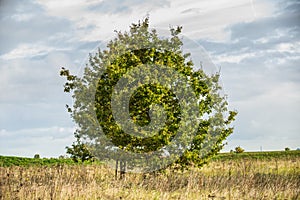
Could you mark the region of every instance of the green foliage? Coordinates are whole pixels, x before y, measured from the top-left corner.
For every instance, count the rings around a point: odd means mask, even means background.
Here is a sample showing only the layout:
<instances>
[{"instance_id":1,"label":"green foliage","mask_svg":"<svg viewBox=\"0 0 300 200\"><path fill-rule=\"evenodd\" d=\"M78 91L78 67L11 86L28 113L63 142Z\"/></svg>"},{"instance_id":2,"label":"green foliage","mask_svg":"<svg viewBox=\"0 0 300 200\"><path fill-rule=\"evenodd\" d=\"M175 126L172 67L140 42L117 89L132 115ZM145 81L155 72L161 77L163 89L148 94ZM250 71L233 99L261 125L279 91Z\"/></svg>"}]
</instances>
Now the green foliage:
<instances>
[{"instance_id":1,"label":"green foliage","mask_svg":"<svg viewBox=\"0 0 300 200\"><path fill-rule=\"evenodd\" d=\"M292 150L288 151L273 151L253 152L246 152L235 154L237 153L220 153L214 157L213 156L213 160L225 161L228 160L238 160L247 159L262 160L279 159L283 158L290 159L295 159L300 157L300 151L295 150Z\"/></svg>"},{"instance_id":2,"label":"green foliage","mask_svg":"<svg viewBox=\"0 0 300 200\"><path fill-rule=\"evenodd\" d=\"M186 168L192 165L201 167L210 158L217 154L224 146L223 141L234 131L230 125L235 119L237 112L233 111L228 111L226 97L220 95L219 73L209 76L202 70L193 70L194 65L187 54L183 54L182 49L183 44L179 36L183 27L170 28L171 39L160 39L155 29L149 31L149 23L146 19L138 24L132 24L130 31L125 33L117 32L117 38L109 42L105 51L100 50L94 55L90 55L89 63L85 69L84 76L80 78L70 74L69 70L62 68L60 75L66 76L67 81L64 87L65 92L73 92L74 104L72 110L68 105L67 108L78 127L75 134L79 143L80 136L98 142L102 146L97 146L97 157L108 159L117 151L110 145L112 143L120 149L131 152L140 153L153 152L170 143L178 131L181 121L188 111L182 111L174 93L164 86L152 84L143 85L137 89L130 99L129 109L131 118L134 123L143 127L150 123L149 111L152 105L158 105L162 107L166 114L165 126L158 133L150 137L141 131L141 137L137 137L125 133L117 124L111 110L111 101L113 90L119 79L129 71L141 65L147 66L150 73L159 73L150 66L157 65L162 65L175 70L187 79L189 84L195 93L199 104L197 112L201 114L201 124L191 125L198 130L191 144L186 144L187 150L177 160L172 167ZM75 159L82 158L85 147L81 142L67 150ZM111 143L105 142L104 137L110 138ZM182 148L182 142L176 149ZM94 98L86 99L95 94ZM104 136L98 133L104 131ZM126 77L129 81L133 77ZM168 77L170 81L174 77ZM102 126L100 131L99 124Z\"/></svg>"},{"instance_id":3,"label":"green foliage","mask_svg":"<svg viewBox=\"0 0 300 200\"><path fill-rule=\"evenodd\" d=\"M290 149L291 148L287 147L286 146L285 151L290 151Z\"/></svg>"},{"instance_id":4,"label":"green foliage","mask_svg":"<svg viewBox=\"0 0 300 200\"><path fill-rule=\"evenodd\" d=\"M34 165L45 166L49 165L68 164L74 164L74 161L71 159L65 159L47 158L42 158L38 159L32 158L16 157L10 156L0 156L0 167L19 166L29 166Z\"/></svg>"},{"instance_id":5,"label":"green foliage","mask_svg":"<svg viewBox=\"0 0 300 200\"><path fill-rule=\"evenodd\" d=\"M67 157L68 156L61 155L60 154L59 159L66 159Z\"/></svg>"},{"instance_id":6,"label":"green foliage","mask_svg":"<svg viewBox=\"0 0 300 200\"><path fill-rule=\"evenodd\" d=\"M67 151L67 154L69 154L73 161L77 163L78 162L93 161L94 156L91 153L86 144L82 143L79 136L77 135L75 135L75 136L77 140L72 145L72 147L66 147Z\"/></svg>"},{"instance_id":7,"label":"green foliage","mask_svg":"<svg viewBox=\"0 0 300 200\"><path fill-rule=\"evenodd\" d=\"M244 149L239 146L235 148L235 153L243 153L244 151Z\"/></svg>"},{"instance_id":8,"label":"green foliage","mask_svg":"<svg viewBox=\"0 0 300 200\"><path fill-rule=\"evenodd\" d=\"M40 159L40 155L39 154L35 154L34 157L36 159Z\"/></svg>"},{"instance_id":9,"label":"green foliage","mask_svg":"<svg viewBox=\"0 0 300 200\"><path fill-rule=\"evenodd\" d=\"M288 151L281 151L259 152L244 152L239 154L225 153L220 153L213 157L212 160L218 161L239 160L252 160L250 159L259 160L264 160L279 159L283 158L288 159L299 159L300 157L300 151L298 150L292 150ZM1 156L0 154L0 167L19 166L33 166L31 165L46 166L59 165L63 164L70 165L78 164L79 163L75 163L72 159L68 158L63 159L51 158L43 158L39 159L19 157L7 156ZM95 164L101 164L101 162L92 162ZM89 162L86 163L89 164Z\"/></svg>"}]
</instances>

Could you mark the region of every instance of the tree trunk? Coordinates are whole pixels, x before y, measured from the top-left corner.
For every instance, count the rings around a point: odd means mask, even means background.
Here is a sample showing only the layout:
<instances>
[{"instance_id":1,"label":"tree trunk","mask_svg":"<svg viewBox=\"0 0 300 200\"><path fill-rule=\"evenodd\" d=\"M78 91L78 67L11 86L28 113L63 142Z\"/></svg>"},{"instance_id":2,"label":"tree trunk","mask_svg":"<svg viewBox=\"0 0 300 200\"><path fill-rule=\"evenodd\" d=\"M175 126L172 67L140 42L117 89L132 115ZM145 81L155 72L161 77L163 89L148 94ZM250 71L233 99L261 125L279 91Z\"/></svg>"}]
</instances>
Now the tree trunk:
<instances>
[{"instance_id":1,"label":"tree trunk","mask_svg":"<svg viewBox=\"0 0 300 200\"><path fill-rule=\"evenodd\" d=\"M120 161L120 179L123 179L125 177L126 169L126 161L122 161L124 160Z\"/></svg>"},{"instance_id":2,"label":"tree trunk","mask_svg":"<svg viewBox=\"0 0 300 200\"><path fill-rule=\"evenodd\" d=\"M126 168L126 161L120 160L116 160L115 171L115 179L118 179L118 168L120 165L120 174L119 172L120 176L119 179L121 179L125 178Z\"/></svg>"},{"instance_id":3,"label":"tree trunk","mask_svg":"<svg viewBox=\"0 0 300 200\"><path fill-rule=\"evenodd\" d=\"M118 162L120 161L116 160L115 174L115 179L117 179L118 171Z\"/></svg>"}]
</instances>

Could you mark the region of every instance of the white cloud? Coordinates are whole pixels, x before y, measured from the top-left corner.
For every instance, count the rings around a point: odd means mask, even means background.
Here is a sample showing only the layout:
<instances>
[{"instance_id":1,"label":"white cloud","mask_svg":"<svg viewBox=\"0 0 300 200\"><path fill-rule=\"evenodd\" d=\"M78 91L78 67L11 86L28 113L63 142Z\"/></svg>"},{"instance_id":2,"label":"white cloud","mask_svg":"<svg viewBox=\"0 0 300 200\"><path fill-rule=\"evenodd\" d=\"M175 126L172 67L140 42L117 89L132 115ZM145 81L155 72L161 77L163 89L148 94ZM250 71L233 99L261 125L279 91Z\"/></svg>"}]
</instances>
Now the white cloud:
<instances>
[{"instance_id":1,"label":"white cloud","mask_svg":"<svg viewBox=\"0 0 300 200\"><path fill-rule=\"evenodd\" d=\"M3 129L0 132L0 155L7 155L24 156L33 157L34 154L39 153L43 157L57 157L65 153L65 146L70 146L74 140L73 134L75 129L72 127L59 127L55 126L53 127L26 129L22 129L14 131L11 131Z\"/></svg>"},{"instance_id":2,"label":"white cloud","mask_svg":"<svg viewBox=\"0 0 300 200\"><path fill-rule=\"evenodd\" d=\"M68 48L57 48L49 46L37 44L20 44L16 48L9 52L5 54L0 56L0 59L7 60L17 59L24 58L32 58L38 56L42 56L46 55L52 51L68 50Z\"/></svg>"},{"instance_id":3,"label":"white cloud","mask_svg":"<svg viewBox=\"0 0 300 200\"><path fill-rule=\"evenodd\" d=\"M271 138L279 139L280 138L286 142L288 138L300 141L299 133L300 127L298 120L300 117L300 93L298 92L300 88L300 84L292 81L280 82L274 78L274 74L266 72L262 73L260 78L255 77L249 78L252 74L246 75L245 72L239 71L240 81L234 81L238 84L231 88L226 88L231 90L229 94L230 98L230 107L238 110L239 114L235 123L235 131L231 139L243 141L244 146L247 142L247 147L254 149L255 143L248 142L251 140L261 140L260 143L265 146L269 145L267 141ZM277 149L281 147L279 142L278 144L271 145L273 150L276 150L275 146L277 145ZM247 91L250 95L241 98ZM293 143L293 148L296 148L296 142Z\"/></svg>"},{"instance_id":4,"label":"white cloud","mask_svg":"<svg viewBox=\"0 0 300 200\"><path fill-rule=\"evenodd\" d=\"M60 127L54 126L52 127L47 127L27 129L22 129L13 131L9 131L4 129L1 129L0 133L0 137L2 137L2 139L6 137L12 137L16 136L21 137L36 137L41 138L46 137L50 137L53 139L68 137L69 137L70 133L72 134L74 131L75 130L74 127Z\"/></svg>"},{"instance_id":5,"label":"white cloud","mask_svg":"<svg viewBox=\"0 0 300 200\"><path fill-rule=\"evenodd\" d=\"M6 108L5 104L16 104L17 106L24 105L41 103L56 104L60 102L63 107L65 105L62 101L66 100L67 96L63 91L64 78L59 76L59 72L62 66L66 66L74 71L79 68L74 62L70 56L64 52L56 52L51 52L41 59L32 59L22 58L6 60L2 59L0 69L0 95L0 108ZM0 116L5 116L5 113L1 112ZM11 113L6 115L10 117Z\"/></svg>"},{"instance_id":6,"label":"white cloud","mask_svg":"<svg viewBox=\"0 0 300 200\"><path fill-rule=\"evenodd\" d=\"M256 44L265 44L269 43L273 40L277 40L283 37L286 37L288 35L291 30L291 28L287 29L280 29L276 28L278 29L272 30L272 32L267 34L266 37L264 37L257 39L253 41Z\"/></svg>"},{"instance_id":7,"label":"white cloud","mask_svg":"<svg viewBox=\"0 0 300 200\"><path fill-rule=\"evenodd\" d=\"M226 62L231 63L239 63L243 60L247 58L252 58L256 56L258 54L256 53L242 53L244 54L232 55L223 54L215 57L216 58L215 62L218 63L222 63Z\"/></svg>"},{"instance_id":8,"label":"white cloud","mask_svg":"<svg viewBox=\"0 0 300 200\"><path fill-rule=\"evenodd\" d=\"M152 22L161 27L167 27L169 24L174 25L183 25L184 29L184 34L194 39L198 39L202 38L211 40L222 41L230 39L230 32L224 29L229 25L246 21L250 21L254 20L253 13L249 0L235 1L224 0L216 2L207 0L204 1L172 1L170 9L166 10L158 10L150 14ZM257 18L261 18L268 15L273 11L273 7L264 2L257 2L256 6L261 14L257 14Z\"/></svg>"},{"instance_id":9,"label":"white cloud","mask_svg":"<svg viewBox=\"0 0 300 200\"><path fill-rule=\"evenodd\" d=\"M58 16L66 18L74 23L78 31L76 37L77 40L84 41L90 41L105 40L111 37L114 30L127 30L130 24L144 18L146 14L150 14L150 21L153 26L157 28L163 28L168 29L169 25L184 25L184 34L194 39L205 38L216 40L225 40L229 38L229 33L224 30L228 25L244 21L249 21L269 15L274 10L273 5L264 1L254 2L255 6L255 12L256 18L254 16L252 3L248 0L237 1L223 0L216 2L208 0L200 1L183 1L176 0L170 1L170 5L160 7L157 1L134 1L134 3L127 1L122 2L122 5L127 6L135 12L116 13L110 13L109 9L116 8L111 5L103 8L106 12L97 11L97 9L91 11L91 7L99 5L99 2L93 1L83 1L85 0L71 1L66 0L64 1L47 1L39 0L38 2L45 7L49 15L54 16ZM114 4L119 7L120 1L112 1L111 4Z\"/></svg>"},{"instance_id":10,"label":"white cloud","mask_svg":"<svg viewBox=\"0 0 300 200\"><path fill-rule=\"evenodd\" d=\"M300 42L293 43L289 43L285 42L283 43L279 43L281 44L276 45L276 50L279 52L297 53L300 53Z\"/></svg>"},{"instance_id":11,"label":"white cloud","mask_svg":"<svg viewBox=\"0 0 300 200\"><path fill-rule=\"evenodd\" d=\"M141 19L145 17L152 9L157 9L154 7L158 7L160 1L153 1L149 2L145 1L111 1L110 5L106 9L104 6L103 10L107 9L106 12L91 9L95 6L98 6L102 2L110 2L108 1L86 1L82 0L72 1L65 0L65 1L56 0L52 1L48 1L38 0L38 1L47 11L48 15L52 16L61 17L65 18L71 21L76 29L76 34L73 41L95 41L104 40L110 39L115 29L116 30L123 30L127 29L132 22L136 22ZM120 3L125 6L129 7L134 11L127 13L111 13L109 9L119 6ZM61 4L66 5L61 7ZM69 9L64 9L67 7Z\"/></svg>"},{"instance_id":12,"label":"white cloud","mask_svg":"<svg viewBox=\"0 0 300 200\"><path fill-rule=\"evenodd\" d=\"M34 14L30 13L25 13L21 14L15 14L10 17L18 22L23 22L31 20L34 16Z\"/></svg>"}]
</instances>

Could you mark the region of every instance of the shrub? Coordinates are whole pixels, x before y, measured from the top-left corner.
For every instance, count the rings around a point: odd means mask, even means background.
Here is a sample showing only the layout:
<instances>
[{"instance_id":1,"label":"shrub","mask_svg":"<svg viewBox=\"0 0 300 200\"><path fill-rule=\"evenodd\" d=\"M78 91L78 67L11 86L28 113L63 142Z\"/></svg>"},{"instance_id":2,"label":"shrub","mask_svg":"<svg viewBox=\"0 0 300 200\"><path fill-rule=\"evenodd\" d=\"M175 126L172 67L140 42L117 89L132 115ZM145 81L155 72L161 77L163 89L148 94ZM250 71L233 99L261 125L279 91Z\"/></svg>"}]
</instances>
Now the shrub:
<instances>
[{"instance_id":1,"label":"shrub","mask_svg":"<svg viewBox=\"0 0 300 200\"><path fill-rule=\"evenodd\" d=\"M77 135L74 136L78 139L72 145L72 147L66 147L67 151L67 154L70 154L70 156L74 162L77 162L82 161L80 162L89 161L94 161L94 157L86 145L81 141L79 136Z\"/></svg>"},{"instance_id":2,"label":"shrub","mask_svg":"<svg viewBox=\"0 0 300 200\"><path fill-rule=\"evenodd\" d=\"M34 157L36 159L40 159L40 155L39 154L35 154Z\"/></svg>"},{"instance_id":3,"label":"shrub","mask_svg":"<svg viewBox=\"0 0 300 200\"><path fill-rule=\"evenodd\" d=\"M244 151L244 149L239 146L235 148L235 153L243 153Z\"/></svg>"}]
</instances>

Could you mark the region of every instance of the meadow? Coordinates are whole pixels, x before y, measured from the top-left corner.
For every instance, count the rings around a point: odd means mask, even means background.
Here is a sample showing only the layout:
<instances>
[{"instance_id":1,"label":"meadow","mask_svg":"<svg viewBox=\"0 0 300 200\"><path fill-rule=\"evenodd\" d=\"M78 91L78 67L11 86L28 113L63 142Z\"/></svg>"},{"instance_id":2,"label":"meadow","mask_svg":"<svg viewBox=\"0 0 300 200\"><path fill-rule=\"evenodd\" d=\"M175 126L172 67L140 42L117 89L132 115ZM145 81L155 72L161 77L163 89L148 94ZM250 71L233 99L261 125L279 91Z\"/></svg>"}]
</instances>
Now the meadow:
<instances>
[{"instance_id":1,"label":"meadow","mask_svg":"<svg viewBox=\"0 0 300 200\"><path fill-rule=\"evenodd\" d=\"M120 180L116 180L114 174L114 170L99 162L78 164L74 163L69 159L36 159L0 156L0 199L23 199L38 200L51 199L55 200L74 199L143 199L147 200L154 199L180 199L184 200L189 199L281 199L289 199L296 200L300 199L300 151L284 151L280 152L264 152L242 153L238 154L232 153L221 153L200 169L192 169L183 172L166 170L164 173L146 174L141 174L127 173L124 179Z\"/></svg>"}]
</instances>

